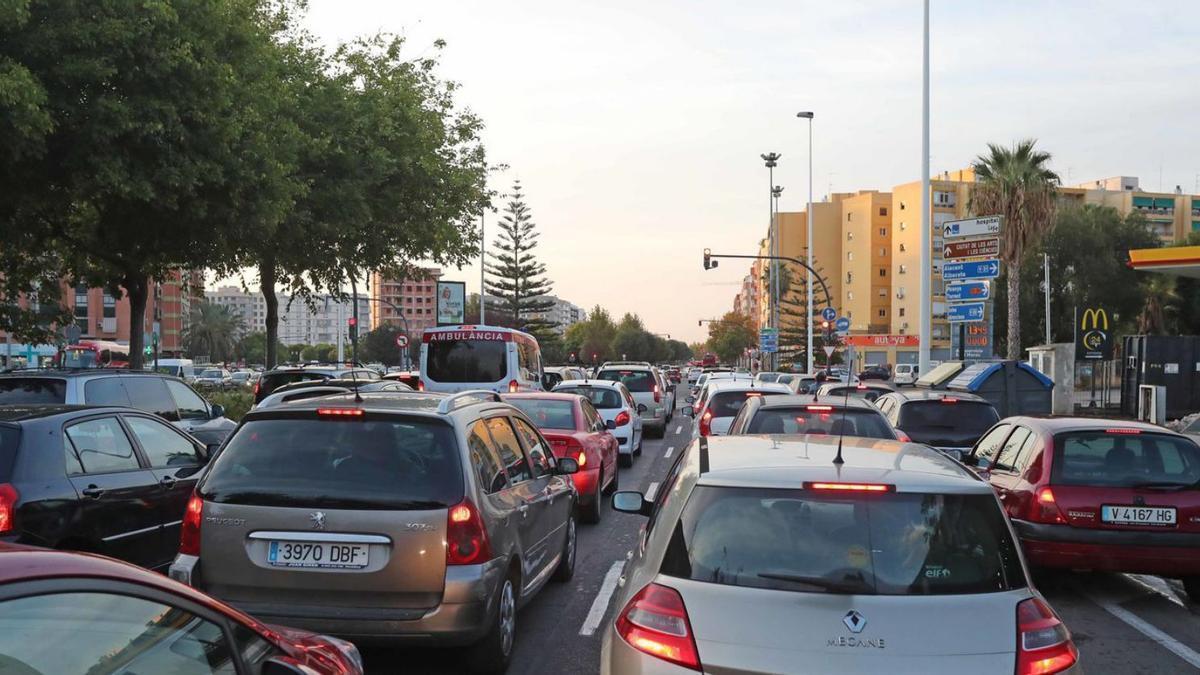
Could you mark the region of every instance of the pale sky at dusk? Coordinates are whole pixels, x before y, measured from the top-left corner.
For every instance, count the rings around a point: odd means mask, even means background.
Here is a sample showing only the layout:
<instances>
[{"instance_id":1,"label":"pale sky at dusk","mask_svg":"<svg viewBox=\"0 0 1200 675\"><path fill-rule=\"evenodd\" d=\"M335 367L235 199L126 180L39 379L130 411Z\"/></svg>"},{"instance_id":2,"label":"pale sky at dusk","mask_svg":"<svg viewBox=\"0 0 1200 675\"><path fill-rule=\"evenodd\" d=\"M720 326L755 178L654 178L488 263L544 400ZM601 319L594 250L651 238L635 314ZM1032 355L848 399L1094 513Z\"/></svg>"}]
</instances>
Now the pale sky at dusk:
<instances>
[{"instance_id":1,"label":"pale sky at dusk","mask_svg":"<svg viewBox=\"0 0 1200 675\"><path fill-rule=\"evenodd\" d=\"M489 160L513 167L492 186L502 189L519 177L542 236L539 252L560 296L588 308L598 303L616 314L637 311L651 330L691 341L706 334L695 321L728 311L747 266L726 261L718 271L703 272L700 253L705 246L728 253L751 253L767 226L767 174L758 155L772 150L783 154L774 182L785 187L781 210L802 210L807 197L807 129L797 110L815 110L814 200L832 190L883 189L920 178L921 4L918 0L797 0L735 3L692 0L607 0L600 2L445 0L311 0L308 25L328 45L381 30L408 35L412 56L426 53L435 39L446 39L440 76L462 83L457 100L483 117ZM1200 3L1187 1L932 1L932 170L962 168L989 143L1036 136L1066 183L1115 175L1139 176L1143 189L1196 191L1200 176L1200 50L1196 43ZM478 264L446 274L478 290Z\"/></svg>"}]
</instances>

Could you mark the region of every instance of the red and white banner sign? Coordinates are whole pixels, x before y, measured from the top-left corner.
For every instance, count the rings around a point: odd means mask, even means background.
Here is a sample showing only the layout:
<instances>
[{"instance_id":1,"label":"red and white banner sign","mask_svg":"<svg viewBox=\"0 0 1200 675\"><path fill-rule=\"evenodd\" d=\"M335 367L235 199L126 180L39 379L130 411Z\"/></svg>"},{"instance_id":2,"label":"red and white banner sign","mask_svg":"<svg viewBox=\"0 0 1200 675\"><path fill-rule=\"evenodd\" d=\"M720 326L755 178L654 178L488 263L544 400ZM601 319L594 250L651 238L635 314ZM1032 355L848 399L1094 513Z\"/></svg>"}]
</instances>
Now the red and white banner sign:
<instances>
[{"instance_id":1,"label":"red and white banner sign","mask_svg":"<svg viewBox=\"0 0 1200 675\"><path fill-rule=\"evenodd\" d=\"M919 337L914 335L899 335L879 334L877 335L847 335L842 338L843 344L861 347L919 347Z\"/></svg>"}]
</instances>

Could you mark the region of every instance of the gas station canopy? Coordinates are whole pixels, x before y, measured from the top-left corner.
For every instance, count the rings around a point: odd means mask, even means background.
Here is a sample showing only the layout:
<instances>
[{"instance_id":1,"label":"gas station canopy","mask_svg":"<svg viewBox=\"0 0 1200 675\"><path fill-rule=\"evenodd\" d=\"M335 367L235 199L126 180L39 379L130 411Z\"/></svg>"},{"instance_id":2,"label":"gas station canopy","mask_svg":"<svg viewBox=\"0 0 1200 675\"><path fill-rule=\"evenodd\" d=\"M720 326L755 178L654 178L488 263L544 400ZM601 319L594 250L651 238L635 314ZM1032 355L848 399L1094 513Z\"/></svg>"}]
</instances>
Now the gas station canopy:
<instances>
[{"instance_id":1,"label":"gas station canopy","mask_svg":"<svg viewBox=\"0 0 1200 675\"><path fill-rule=\"evenodd\" d=\"M1130 267L1139 271L1158 272L1196 278L1200 278L1200 246L1178 246L1161 248L1130 250Z\"/></svg>"}]
</instances>

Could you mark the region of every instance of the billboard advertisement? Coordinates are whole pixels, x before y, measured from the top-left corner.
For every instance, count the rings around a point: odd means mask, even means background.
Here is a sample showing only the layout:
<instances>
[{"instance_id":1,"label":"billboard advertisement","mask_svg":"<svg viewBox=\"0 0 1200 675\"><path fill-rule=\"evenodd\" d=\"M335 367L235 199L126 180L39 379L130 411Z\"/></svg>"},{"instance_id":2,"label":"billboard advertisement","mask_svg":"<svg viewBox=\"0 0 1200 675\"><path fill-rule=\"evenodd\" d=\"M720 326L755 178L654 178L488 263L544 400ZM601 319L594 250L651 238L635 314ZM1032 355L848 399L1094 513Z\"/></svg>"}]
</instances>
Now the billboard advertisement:
<instances>
[{"instance_id":1,"label":"billboard advertisement","mask_svg":"<svg viewBox=\"0 0 1200 675\"><path fill-rule=\"evenodd\" d=\"M436 313L438 326L463 324L465 319L465 282L437 281L437 294Z\"/></svg>"}]
</instances>

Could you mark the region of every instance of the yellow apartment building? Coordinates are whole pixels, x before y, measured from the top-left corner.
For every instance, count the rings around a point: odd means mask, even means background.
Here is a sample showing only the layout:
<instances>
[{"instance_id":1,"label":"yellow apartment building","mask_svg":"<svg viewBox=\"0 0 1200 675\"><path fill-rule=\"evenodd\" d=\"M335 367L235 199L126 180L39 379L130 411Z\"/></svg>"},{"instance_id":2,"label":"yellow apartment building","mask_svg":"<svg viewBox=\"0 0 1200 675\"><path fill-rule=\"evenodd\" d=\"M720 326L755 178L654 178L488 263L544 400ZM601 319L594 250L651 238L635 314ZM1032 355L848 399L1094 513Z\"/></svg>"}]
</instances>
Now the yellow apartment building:
<instances>
[{"instance_id":1,"label":"yellow apartment building","mask_svg":"<svg viewBox=\"0 0 1200 675\"><path fill-rule=\"evenodd\" d=\"M850 319L850 334L887 334L891 329L892 241L892 194L871 190L863 190L842 200L841 216L842 236L842 291L840 315Z\"/></svg>"},{"instance_id":2,"label":"yellow apartment building","mask_svg":"<svg viewBox=\"0 0 1200 675\"><path fill-rule=\"evenodd\" d=\"M1064 191L1083 190L1083 202L1112 207L1124 216L1137 211L1147 219L1155 233L1167 244L1181 242L1193 231L1200 231L1200 196L1184 194L1178 186L1175 192L1152 192L1141 190L1138 177L1120 176L1079 184L1073 188L1064 188Z\"/></svg>"}]
</instances>

